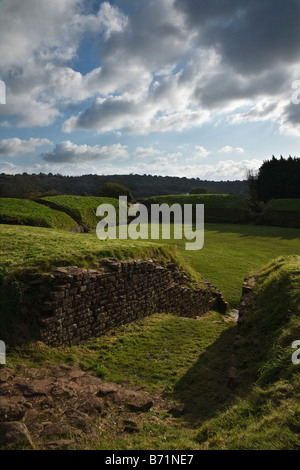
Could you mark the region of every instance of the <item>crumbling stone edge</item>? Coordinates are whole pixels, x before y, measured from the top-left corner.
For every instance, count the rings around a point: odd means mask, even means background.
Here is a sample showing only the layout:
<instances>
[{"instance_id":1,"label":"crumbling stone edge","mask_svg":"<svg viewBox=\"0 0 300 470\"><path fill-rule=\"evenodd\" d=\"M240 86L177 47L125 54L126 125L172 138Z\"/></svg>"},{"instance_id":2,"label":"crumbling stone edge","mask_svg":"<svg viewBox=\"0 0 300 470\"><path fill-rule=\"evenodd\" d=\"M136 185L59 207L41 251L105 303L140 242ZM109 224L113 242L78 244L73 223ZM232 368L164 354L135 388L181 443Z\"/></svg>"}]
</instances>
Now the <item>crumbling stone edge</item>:
<instances>
[{"instance_id":1,"label":"crumbling stone edge","mask_svg":"<svg viewBox=\"0 0 300 470\"><path fill-rule=\"evenodd\" d=\"M208 281L204 281L204 287L199 285L194 281L175 263L171 262L164 266L154 259L122 261L109 258L101 260L98 269L87 269L76 267L59 267L48 273L32 275L24 293L23 317L37 325L38 333L37 339L52 347L74 345L116 327L156 313L170 313L186 317L195 318L210 310L216 310L225 313L228 307L220 292L212 285Z\"/></svg>"}]
</instances>

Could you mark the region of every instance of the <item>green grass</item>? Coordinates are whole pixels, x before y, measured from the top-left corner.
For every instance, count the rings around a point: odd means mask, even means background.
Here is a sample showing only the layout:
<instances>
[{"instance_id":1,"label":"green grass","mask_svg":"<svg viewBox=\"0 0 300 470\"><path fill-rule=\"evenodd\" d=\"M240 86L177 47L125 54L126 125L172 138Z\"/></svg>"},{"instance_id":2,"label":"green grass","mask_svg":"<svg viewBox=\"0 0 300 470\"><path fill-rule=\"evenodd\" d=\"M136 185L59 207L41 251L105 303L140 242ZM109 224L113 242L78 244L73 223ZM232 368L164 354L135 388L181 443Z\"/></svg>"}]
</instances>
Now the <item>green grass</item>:
<instances>
[{"instance_id":1,"label":"green grass","mask_svg":"<svg viewBox=\"0 0 300 470\"><path fill-rule=\"evenodd\" d=\"M238 387L236 393L242 394L232 406L201 426L197 438L204 448L223 449L261 449L272 450L300 449L300 365L294 364L291 359L293 350L291 346L294 341L300 339L300 257L282 257L274 260L258 273L258 283L254 292L253 312L247 315L241 327L236 357Z\"/></svg>"},{"instance_id":2,"label":"green grass","mask_svg":"<svg viewBox=\"0 0 300 470\"><path fill-rule=\"evenodd\" d=\"M227 366L224 367L224 357L231 354L234 324L225 322L222 315L214 312L207 312L202 321L163 314L158 314L121 327L77 346L53 349L41 344L34 344L21 348L8 351L7 366L17 370L21 367L44 367L48 364L70 364L79 363L84 370L89 370L106 381L121 382L129 380L152 394L160 396L167 402L185 403L185 413L183 418L176 421L168 412L168 405L139 415L139 432L131 436L125 435L118 431L118 426L122 426L121 417L111 414L105 432L99 434L99 443L95 445L96 449L195 449L200 448L196 440L197 427L204 418L215 414L217 410L222 409L228 394L226 383Z\"/></svg>"},{"instance_id":3,"label":"green grass","mask_svg":"<svg viewBox=\"0 0 300 470\"><path fill-rule=\"evenodd\" d=\"M65 195L61 196L54 196L41 198L39 202L46 204L53 208L64 212L70 215L79 225L83 226L87 230L95 229L101 218L96 217L96 211L99 205L104 204L111 204L116 210L117 218L119 211L119 203L118 199L98 197L90 197L76 196Z\"/></svg>"},{"instance_id":4,"label":"green grass","mask_svg":"<svg viewBox=\"0 0 300 470\"><path fill-rule=\"evenodd\" d=\"M78 225L70 216L65 213L47 207L30 200L9 198L0 198L0 223L44 227L67 230L75 229Z\"/></svg>"},{"instance_id":5,"label":"green grass","mask_svg":"<svg viewBox=\"0 0 300 470\"><path fill-rule=\"evenodd\" d=\"M203 424L199 431L196 439L200 445L200 449L223 450L300 450L300 412L299 401L300 379L298 374L290 383L279 381L274 384L264 388L255 386L246 398L240 398L224 412Z\"/></svg>"},{"instance_id":6,"label":"green grass","mask_svg":"<svg viewBox=\"0 0 300 470\"><path fill-rule=\"evenodd\" d=\"M300 199L275 199L277 200L272 200L268 202L265 206L265 211L295 211L300 212Z\"/></svg>"},{"instance_id":7,"label":"green grass","mask_svg":"<svg viewBox=\"0 0 300 470\"><path fill-rule=\"evenodd\" d=\"M243 280L251 272L259 269L271 260L281 255L287 255L300 254L300 229L291 228L228 224L205 224L204 245L200 251L185 251L185 240L173 240L177 245L181 253L193 269L216 286L222 293L232 307L237 307L240 299ZM170 243L170 241L160 240L160 243Z\"/></svg>"},{"instance_id":8,"label":"green grass","mask_svg":"<svg viewBox=\"0 0 300 470\"><path fill-rule=\"evenodd\" d=\"M59 266L97 267L101 258L113 257L121 260L139 258L143 259L155 257L163 261L172 260L180 262L180 257L175 246L163 246L157 243L126 240L111 240L103 241L98 239L95 233L86 234L70 233L56 230L33 227L1 225L1 242L0 248L1 262L1 276L15 274L24 270L44 271Z\"/></svg>"},{"instance_id":9,"label":"green grass","mask_svg":"<svg viewBox=\"0 0 300 470\"><path fill-rule=\"evenodd\" d=\"M295 366L291 360L291 345L294 340L300 339L300 256L292 256L288 257L280 257L274 260L260 271L255 293L253 313L243 321L241 331L242 339L239 344L240 355L239 362L244 384L249 380L259 380L260 384L266 384L281 379L290 379L295 371L300 372L300 367Z\"/></svg>"},{"instance_id":10,"label":"green grass","mask_svg":"<svg viewBox=\"0 0 300 470\"><path fill-rule=\"evenodd\" d=\"M162 387L170 394L178 381L183 380L187 370L192 366L200 354L204 353L216 340L227 326L221 314L207 314L203 321L194 320L163 314L150 317L133 324L120 328L103 338L87 342L83 350L81 362L85 369L91 369L99 376L109 381L121 382L127 379L138 385L146 385L150 391ZM88 358L84 351L86 347L89 352ZM211 320L222 320L216 324Z\"/></svg>"}]
</instances>

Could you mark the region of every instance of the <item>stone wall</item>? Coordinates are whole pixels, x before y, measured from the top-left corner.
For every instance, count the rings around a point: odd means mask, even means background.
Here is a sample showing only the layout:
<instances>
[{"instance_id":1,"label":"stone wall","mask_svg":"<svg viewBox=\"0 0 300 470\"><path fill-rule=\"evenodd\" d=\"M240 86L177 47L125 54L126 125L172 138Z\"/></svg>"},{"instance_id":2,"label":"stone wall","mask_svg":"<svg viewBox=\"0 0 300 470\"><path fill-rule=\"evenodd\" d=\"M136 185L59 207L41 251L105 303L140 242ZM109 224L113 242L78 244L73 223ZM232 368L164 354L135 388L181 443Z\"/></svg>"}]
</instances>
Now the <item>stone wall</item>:
<instances>
[{"instance_id":1,"label":"stone wall","mask_svg":"<svg viewBox=\"0 0 300 470\"><path fill-rule=\"evenodd\" d=\"M37 276L29 282L26 294L27 304L25 308L26 317L33 319L38 326L38 332L39 339L50 346L73 345L94 336L99 336L103 332L121 325L155 313L170 313L193 318L202 314L211 309L226 311L227 305L218 291L205 280L206 287L201 287L193 281L174 263L163 266L152 260L145 261L137 260L122 262L116 260L108 259L102 261L98 269L85 269L76 267L58 268L50 273Z\"/></svg>"}]
</instances>

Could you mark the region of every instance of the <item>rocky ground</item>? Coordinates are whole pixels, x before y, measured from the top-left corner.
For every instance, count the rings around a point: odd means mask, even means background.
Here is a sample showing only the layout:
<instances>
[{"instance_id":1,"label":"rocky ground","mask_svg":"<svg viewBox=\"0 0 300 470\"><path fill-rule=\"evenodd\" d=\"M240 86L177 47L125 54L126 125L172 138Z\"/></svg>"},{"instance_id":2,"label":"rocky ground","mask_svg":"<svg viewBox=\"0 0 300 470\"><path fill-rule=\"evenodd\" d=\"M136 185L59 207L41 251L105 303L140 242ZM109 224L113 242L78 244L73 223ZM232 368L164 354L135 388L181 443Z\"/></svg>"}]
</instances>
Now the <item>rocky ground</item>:
<instances>
[{"instance_id":1,"label":"rocky ground","mask_svg":"<svg viewBox=\"0 0 300 470\"><path fill-rule=\"evenodd\" d=\"M105 382L88 372L82 371L78 365L70 366L63 364L56 366L50 363L40 368L29 368L24 366L17 372L5 367L0 367L0 448L5 449L13 448L56 449L88 449L97 444L104 434L119 435L137 432L150 410L164 411L170 413L171 419L183 413L183 407L179 404L166 401L162 398L163 390L159 390L152 395L145 391L143 387L134 386L130 381L119 384Z\"/></svg>"}]
</instances>

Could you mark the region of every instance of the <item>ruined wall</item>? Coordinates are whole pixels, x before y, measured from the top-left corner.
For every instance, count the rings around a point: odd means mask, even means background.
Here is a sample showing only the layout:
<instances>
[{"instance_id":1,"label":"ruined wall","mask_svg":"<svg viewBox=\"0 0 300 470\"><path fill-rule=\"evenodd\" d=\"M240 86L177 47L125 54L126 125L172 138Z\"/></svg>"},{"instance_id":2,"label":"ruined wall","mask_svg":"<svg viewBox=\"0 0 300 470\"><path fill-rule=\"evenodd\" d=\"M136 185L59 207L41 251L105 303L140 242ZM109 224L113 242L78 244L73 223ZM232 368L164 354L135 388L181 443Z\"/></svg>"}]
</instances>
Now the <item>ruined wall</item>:
<instances>
[{"instance_id":1,"label":"ruined wall","mask_svg":"<svg viewBox=\"0 0 300 470\"><path fill-rule=\"evenodd\" d=\"M137 260L125 262L110 259L102 261L99 269L83 269L78 267L58 268L50 273L38 276L30 282L26 294L26 298L31 300L25 309L30 310L27 317L34 318L38 322L39 336L40 340L51 346L72 345L94 336L99 336L102 332L149 315L162 312L175 314L188 317L196 317L211 309L226 310L227 306L220 293L208 283L206 288L201 288L190 280L188 276L173 263L166 266L162 266L152 260L146 261Z\"/></svg>"}]
</instances>

